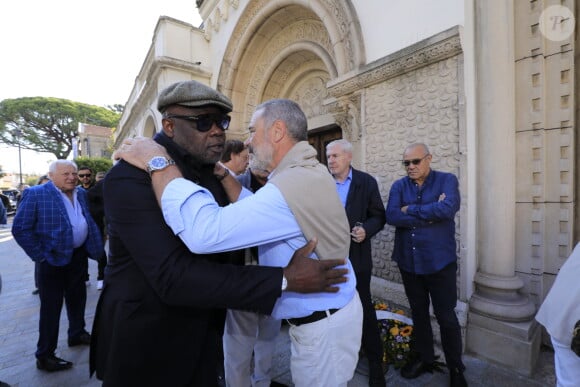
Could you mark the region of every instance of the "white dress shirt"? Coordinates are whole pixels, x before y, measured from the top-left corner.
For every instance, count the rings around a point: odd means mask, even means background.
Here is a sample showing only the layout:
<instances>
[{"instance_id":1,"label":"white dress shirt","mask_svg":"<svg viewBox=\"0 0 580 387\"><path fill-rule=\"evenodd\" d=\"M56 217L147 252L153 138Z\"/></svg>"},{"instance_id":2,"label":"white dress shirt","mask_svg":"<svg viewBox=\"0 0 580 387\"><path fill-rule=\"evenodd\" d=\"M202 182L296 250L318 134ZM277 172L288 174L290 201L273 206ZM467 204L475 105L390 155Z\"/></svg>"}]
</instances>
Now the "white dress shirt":
<instances>
[{"instance_id":1,"label":"white dress shirt","mask_svg":"<svg viewBox=\"0 0 580 387\"><path fill-rule=\"evenodd\" d=\"M213 253L259 246L260 265L286 267L295 250L307 243L296 220L279 189L272 184L267 184L254 194L244 188L238 201L225 207L219 207L209 191L190 181L180 178L169 183L163 193L161 203L166 222L188 247L194 253ZM304 317L315 311L344 307L352 298L356 289L356 281L351 263L347 258L348 282L339 285L340 291L336 293L301 294L293 292L284 292L273 309L272 316L278 319Z\"/></svg>"}]
</instances>

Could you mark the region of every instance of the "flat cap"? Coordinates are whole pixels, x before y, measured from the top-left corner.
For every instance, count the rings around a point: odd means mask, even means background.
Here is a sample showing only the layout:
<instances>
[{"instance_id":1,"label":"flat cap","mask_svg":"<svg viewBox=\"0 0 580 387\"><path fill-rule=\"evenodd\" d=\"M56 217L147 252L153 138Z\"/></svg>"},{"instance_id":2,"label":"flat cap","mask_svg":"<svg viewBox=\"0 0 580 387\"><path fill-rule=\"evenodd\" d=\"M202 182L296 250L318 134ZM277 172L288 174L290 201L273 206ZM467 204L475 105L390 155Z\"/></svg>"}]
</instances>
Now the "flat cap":
<instances>
[{"instance_id":1,"label":"flat cap","mask_svg":"<svg viewBox=\"0 0 580 387\"><path fill-rule=\"evenodd\" d=\"M231 112L233 108L232 102L227 97L216 90L208 86L194 80L184 81L173 84L161 91L158 98L157 108L162 113L169 105L179 105L191 107L198 107L212 105L218 106L227 112Z\"/></svg>"}]
</instances>

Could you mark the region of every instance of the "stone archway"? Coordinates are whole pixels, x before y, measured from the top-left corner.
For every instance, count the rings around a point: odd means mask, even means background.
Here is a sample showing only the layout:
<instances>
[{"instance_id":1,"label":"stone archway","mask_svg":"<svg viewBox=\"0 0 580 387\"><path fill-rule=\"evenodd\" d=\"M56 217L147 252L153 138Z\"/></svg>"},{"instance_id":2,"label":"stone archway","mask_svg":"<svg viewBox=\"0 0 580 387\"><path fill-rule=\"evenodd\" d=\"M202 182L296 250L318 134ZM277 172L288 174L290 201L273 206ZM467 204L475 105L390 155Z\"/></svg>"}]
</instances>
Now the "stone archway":
<instances>
[{"instance_id":1,"label":"stone archway","mask_svg":"<svg viewBox=\"0 0 580 387\"><path fill-rule=\"evenodd\" d=\"M151 138L156 134L157 130L155 124L155 120L153 116L149 116L146 120L142 132L142 136Z\"/></svg>"},{"instance_id":2,"label":"stone archway","mask_svg":"<svg viewBox=\"0 0 580 387\"><path fill-rule=\"evenodd\" d=\"M309 119L309 128L317 128L337 123L334 114L324 102L328 98L327 87L328 82L359 67L364 61L364 49L359 25L350 2L342 3L322 0L310 1L280 1L256 0L249 3L235 28L225 53L217 84L219 89L231 96L235 109L232 115L236 128L246 128L252 113L257 105L265 100L273 98L290 98L301 104Z\"/></svg>"}]
</instances>

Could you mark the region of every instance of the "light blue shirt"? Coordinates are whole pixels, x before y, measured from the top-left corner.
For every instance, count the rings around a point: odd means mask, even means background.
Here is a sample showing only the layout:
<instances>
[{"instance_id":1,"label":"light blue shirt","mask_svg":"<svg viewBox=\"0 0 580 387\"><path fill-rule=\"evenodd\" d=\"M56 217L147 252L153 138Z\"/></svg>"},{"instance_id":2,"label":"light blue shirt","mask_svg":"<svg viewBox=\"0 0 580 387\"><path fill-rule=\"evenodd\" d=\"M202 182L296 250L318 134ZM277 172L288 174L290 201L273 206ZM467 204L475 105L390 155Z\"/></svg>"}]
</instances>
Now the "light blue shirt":
<instances>
[{"instance_id":1,"label":"light blue shirt","mask_svg":"<svg viewBox=\"0 0 580 387\"><path fill-rule=\"evenodd\" d=\"M352 168L349 168L349 173L347 177L343 183L342 181L342 183L335 179L336 186L337 192L342 203L343 207L346 207L346 203L348 194L352 180Z\"/></svg>"},{"instance_id":2,"label":"light blue shirt","mask_svg":"<svg viewBox=\"0 0 580 387\"><path fill-rule=\"evenodd\" d=\"M219 207L208 190L185 179L180 178L169 182L163 193L161 203L166 222L188 247L192 251L199 254L221 252L259 246L260 265L283 267L287 266L294 252L305 244L306 240L296 220L282 194L275 185L268 183L254 194L244 188L238 201L225 207ZM272 312L273 317L279 319L305 317L315 311L344 307L352 298L356 288L356 281L351 263L347 258L345 267L349 269L347 282L339 285L339 293L300 294L293 292L283 292Z\"/></svg>"},{"instance_id":3,"label":"light blue shirt","mask_svg":"<svg viewBox=\"0 0 580 387\"><path fill-rule=\"evenodd\" d=\"M57 188L57 189L60 194L67 212L69 220L71 224L73 233L73 248L77 248L83 245L88 236L88 224L83 214L82 209L77 197L77 188L74 189L73 194L73 200L72 203L68 196Z\"/></svg>"}]
</instances>

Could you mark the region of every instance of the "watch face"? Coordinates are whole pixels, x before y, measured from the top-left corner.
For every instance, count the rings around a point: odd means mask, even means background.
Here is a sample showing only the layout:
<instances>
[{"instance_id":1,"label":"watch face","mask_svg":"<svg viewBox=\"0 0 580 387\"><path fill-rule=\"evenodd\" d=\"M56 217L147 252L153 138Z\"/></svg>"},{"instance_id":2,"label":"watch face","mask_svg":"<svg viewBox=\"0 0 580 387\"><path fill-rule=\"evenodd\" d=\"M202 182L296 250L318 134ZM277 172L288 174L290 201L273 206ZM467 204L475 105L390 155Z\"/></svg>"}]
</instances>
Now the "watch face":
<instances>
[{"instance_id":1,"label":"watch face","mask_svg":"<svg viewBox=\"0 0 580 387\"><path fill-rule=\"evenodd\" d=\"M159 169L165 167L167 164L167 162L165 158L163 157L155 157L151 159L149 163L151 169Z\"/></svg>"}]
</instances>

